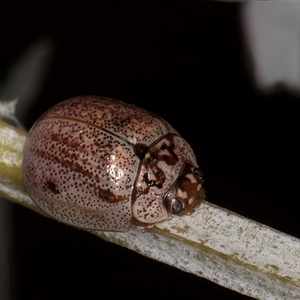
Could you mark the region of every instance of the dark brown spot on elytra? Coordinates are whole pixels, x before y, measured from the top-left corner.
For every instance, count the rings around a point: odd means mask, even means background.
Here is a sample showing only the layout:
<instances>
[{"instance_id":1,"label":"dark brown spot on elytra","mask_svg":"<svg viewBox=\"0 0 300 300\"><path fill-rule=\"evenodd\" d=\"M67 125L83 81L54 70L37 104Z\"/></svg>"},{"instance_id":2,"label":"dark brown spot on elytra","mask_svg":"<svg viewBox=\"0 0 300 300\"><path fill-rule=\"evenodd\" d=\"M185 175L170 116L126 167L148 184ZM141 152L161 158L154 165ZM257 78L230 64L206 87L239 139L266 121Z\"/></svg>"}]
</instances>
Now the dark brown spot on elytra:
<instances>
[{"instance_id":1,"label":"dark brown spot on elytra","mask_svg":"<svg viewBox=\"0 0 300 300\"><path fill-rule=\"evenodd\" d=\"M121 202L125 199L122 196L118 195L116 195L108 189L100 189L99 187L98 192L99 199L100 198L105 202L112 203L116 203Z\"/></svg>"},{"instance_id":2,"label":"dark brown spot on elytra","mask_svg":"<svg viewBox=\"0 0 300 300\"><path fill-rule=\"evenodd\" d=\"M56 185L53 181L49 180L48 179L45 184L48 189L54 194L59 194L59 191Z\"/></svg>"}]
</instances>

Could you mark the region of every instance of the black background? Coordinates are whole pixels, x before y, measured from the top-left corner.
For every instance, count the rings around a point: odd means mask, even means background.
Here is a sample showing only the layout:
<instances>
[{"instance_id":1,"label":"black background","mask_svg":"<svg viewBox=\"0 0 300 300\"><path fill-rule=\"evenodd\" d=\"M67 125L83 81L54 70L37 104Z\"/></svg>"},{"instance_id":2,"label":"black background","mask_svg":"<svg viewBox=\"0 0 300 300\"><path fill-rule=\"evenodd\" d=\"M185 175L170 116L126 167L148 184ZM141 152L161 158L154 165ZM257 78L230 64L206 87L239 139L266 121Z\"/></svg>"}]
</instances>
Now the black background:
<instances>
[{"instance_id":1,"label":"black background","mask_svg":"<svg viewBox=\"0 0 300 300\"><path fill-rule=\"evenodd\" d=\"M11 1L1 5L1 15L0 56L2 77L20 54L40 38L49 37L54 41L56 48L45 83L35 105L31 107L25 126L29 129L37 117L53 104L76 95L95 94L124 100L149 110L161 116L180 132L193 147L204 174L208 201L297 237L300 233L297 202L300 198L299 187L299 98L280 88L270 95L259 94L255 89L247 66L251 66L245 47L239 16L241 4L188 1L118 1L78 2L62 0L47 2L23 2ZM126 297L137 299L148 297L180 299L196 297L200 299L250 299L203 279L141 256L136 253L104 241L92 235L66 226L38 215L20 206L13 205L14 229L14 251L11 258L13 263L12 292L16 299L107 299Z\"/></svg>"}]
</instances>

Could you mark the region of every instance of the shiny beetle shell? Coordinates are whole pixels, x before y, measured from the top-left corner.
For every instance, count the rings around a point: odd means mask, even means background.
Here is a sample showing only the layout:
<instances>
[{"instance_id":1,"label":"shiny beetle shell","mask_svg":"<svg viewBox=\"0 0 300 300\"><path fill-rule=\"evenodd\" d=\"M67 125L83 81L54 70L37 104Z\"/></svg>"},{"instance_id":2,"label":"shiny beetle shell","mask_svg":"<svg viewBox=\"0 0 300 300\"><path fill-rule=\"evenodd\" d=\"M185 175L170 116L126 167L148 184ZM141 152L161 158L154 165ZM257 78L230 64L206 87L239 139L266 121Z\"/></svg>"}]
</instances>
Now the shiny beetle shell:
<instances>
[{"instance_id":1,"label":"shiny beetle shell","mask_svg":"<svg viewBox=\"0 0 300 300\"><path fill-rule=\"evenodd\" d=\"M169 218L170 214L180 215L192 213L203 198L202 173L198 168L195 156L190 146L166 121L151 113L121 101L95 96L83 96L67 100L56 105L39 118L30 130L24 147L23 166L23 175L26 188L33 201L48 215L59 221L73 226L90 230L117 231L123 232L128 231L132 224L145 228Z\"/></svg>"}]
</instances>

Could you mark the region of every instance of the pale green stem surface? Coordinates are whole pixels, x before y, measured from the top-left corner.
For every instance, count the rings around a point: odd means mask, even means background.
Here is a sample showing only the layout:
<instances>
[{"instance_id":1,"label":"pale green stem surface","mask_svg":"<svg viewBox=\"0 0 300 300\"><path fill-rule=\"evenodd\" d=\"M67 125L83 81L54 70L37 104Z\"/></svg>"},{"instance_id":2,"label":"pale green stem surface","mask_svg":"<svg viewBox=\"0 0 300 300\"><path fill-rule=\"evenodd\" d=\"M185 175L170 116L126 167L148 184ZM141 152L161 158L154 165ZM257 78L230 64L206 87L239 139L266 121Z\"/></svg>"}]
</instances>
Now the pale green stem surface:
<instances>
[{"instance_id":1,"label":"pale green stem surface","mask_svg":"<svg viewBox=\"0 0 300 300\"><path fill-rule=\"evenodd\" d=\"M258 299L300 299L300 240L243 217L204 201L196 211L191 216L175 217L158 225L145 232L133 226L128 233L98 232L93 233L106 240L131 249L149 257L171 265L182 270L210 280L228 288ZM0 122L0 196L27 207L41 213L26 193L22 180L22 150L26 137L26 132L15 128L3 122Z\"/></svg>"}]
</instances>

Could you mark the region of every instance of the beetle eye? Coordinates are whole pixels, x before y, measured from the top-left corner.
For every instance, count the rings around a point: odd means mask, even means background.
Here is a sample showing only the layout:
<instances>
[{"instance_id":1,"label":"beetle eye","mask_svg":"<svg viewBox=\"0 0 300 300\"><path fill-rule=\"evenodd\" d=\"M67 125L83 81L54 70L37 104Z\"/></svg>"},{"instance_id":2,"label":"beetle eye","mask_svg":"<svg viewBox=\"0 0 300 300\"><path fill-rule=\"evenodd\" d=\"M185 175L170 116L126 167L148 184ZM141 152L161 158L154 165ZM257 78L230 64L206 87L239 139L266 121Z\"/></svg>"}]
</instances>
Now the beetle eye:
<instances>
[{"instance_id":1,"label":"beetle eye","mask_svg":"<svg viewBox=\"0 0 300 300\"><path fill-rule=\"evenodd\" d=\"M182 204L181 202L175 199L173 199L172 204L172 214L177 215L181 213L183 209Z\"/></svg>"},{"instance_id":2,"label":"beetle eye","mask_svg":"<svg viewBox=\"0 0 300 300\"><path fill-rule=\"evenodd\" d=\"M201 178L203 177L203 173L199 168L195 168L193 171L193 174Z\"/></svg>"}]
</instances>

